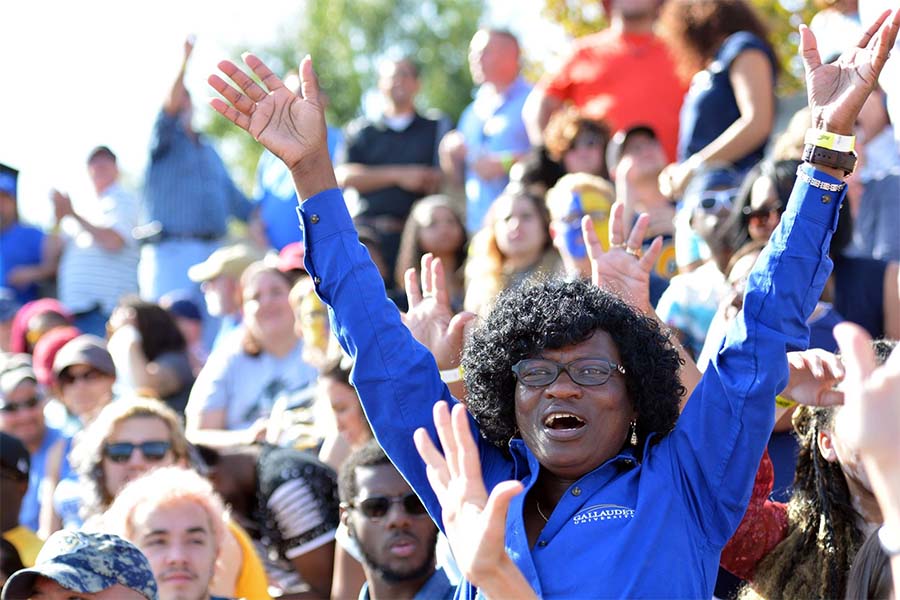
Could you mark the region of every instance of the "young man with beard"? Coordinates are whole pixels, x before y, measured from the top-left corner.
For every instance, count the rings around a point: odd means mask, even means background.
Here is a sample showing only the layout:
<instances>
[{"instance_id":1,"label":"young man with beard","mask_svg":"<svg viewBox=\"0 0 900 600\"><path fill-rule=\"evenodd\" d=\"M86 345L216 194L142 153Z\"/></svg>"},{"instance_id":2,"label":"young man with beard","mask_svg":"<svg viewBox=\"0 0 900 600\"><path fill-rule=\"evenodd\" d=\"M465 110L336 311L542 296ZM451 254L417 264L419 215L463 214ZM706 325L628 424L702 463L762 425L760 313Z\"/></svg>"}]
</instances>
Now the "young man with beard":
<instances>
[{"instance_id":1,"label":"young man with beard","mask_svg":"<svg viewBox=\"0 0 900 600\"><path fill-rule=\"evenodd\" d=\"M401 600L448 599L454 596L455 589L442 570L436 570L435 551L438 530L427 514L424 506L378 444L373 440L352 454L341 469L339 488L341 503L341 519L361 555L366 579L359 596L360 600L396 599Z\"/></svg>"}]
</instances>

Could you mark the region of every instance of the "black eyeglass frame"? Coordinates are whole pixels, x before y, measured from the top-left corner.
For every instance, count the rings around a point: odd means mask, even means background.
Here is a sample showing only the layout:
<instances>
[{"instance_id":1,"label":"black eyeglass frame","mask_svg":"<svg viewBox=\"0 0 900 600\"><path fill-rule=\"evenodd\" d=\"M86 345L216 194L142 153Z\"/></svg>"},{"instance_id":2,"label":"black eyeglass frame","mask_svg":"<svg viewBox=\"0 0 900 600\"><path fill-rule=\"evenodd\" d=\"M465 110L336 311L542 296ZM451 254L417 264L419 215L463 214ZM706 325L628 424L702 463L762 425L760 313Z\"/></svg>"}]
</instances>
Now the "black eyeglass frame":
<instances>
[{"instance_id":1,"label":"black eyeglass frame","mask_svg":"<svg viewBox=\"0 0 900 600\"><path fill-rule=\"evenodd\" d=\"M511 367L511 369L519 382L528 387L546 387L554 383L562 372L565 371L573 382L579 385L586 386L594 386L605 385L616 371L624 376L627 373L624 367L618 364L602 358L596 358L586 357L571 361L568 363L561 363L545 358L527 358L519 361ZM598 382L584 382L580 381L580 376L574 374L574 370L569 369L576 363L583 362L588 361L598 362L607 365L609 371L606 378L602 381ZM527 382L521 374L522 366L533 361L537 361L555 366L556 372L550 380L544 383Z\"/></svg>"},{"instance_id":2,"label":"black eyeglass frame","mask_svg":"<svg viewBox=\"0 0 900 600\"><path fill-rule=\"evenodd\" d=\"M374 522L378 521L386 517L394 504L400 504L407 515L415 518L427 516L427 510L419 497L415 493L411 492L401 496L384 496L378 495L351 502L343 502L339 505L346 509L350 508L358 510L367 519ZM372 506L372 501L382 504L383 512L379 511L374 508L366 508L366 506ZM372 510L376 510L376 514L372 514ZM415 510L410 510L411 505ZM386 501L386 506L382 503Z\"/></svg>"}]
</instances>

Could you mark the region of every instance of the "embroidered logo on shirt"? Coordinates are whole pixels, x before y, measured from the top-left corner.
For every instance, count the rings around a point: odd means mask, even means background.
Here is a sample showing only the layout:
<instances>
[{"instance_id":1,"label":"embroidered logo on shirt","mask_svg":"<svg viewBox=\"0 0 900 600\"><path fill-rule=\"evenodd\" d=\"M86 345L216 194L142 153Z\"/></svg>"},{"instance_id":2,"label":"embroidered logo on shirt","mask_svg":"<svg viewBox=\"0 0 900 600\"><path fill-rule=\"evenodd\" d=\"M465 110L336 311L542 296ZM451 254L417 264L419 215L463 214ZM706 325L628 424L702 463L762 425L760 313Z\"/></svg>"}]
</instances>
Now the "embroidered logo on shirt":
<instances>
[{"instance_id":1,"label":"embroidered logo on shirt","mask_svg":"<svg viewBox=\"0 0 900 600\"><path fill-rule=\"evenodd\" d=\"M573 523L576 525L601 521L631 519L635 515L635 510L626 506L611 504L601 504L588 507L578 512L573 518Z\"/></svg>"}]
</instances>

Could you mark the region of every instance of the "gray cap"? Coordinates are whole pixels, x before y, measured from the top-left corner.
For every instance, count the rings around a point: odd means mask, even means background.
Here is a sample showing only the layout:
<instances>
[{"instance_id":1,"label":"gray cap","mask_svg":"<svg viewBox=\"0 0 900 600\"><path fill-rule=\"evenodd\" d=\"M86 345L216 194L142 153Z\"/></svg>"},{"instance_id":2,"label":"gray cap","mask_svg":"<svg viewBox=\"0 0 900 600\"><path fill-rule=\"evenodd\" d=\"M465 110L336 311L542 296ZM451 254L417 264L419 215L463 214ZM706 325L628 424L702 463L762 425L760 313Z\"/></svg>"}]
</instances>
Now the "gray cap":
<instances>
[{"instance_id":1,"label":"gray cap","mask_svg":"<svg viewBox=\"0 0 900 600\"><path fill-rule=\"evenodd\" d=\"M71 366L83 364L88 365L101 372L114 377L116 374L115 365L104 340L96 336L88 334L83 334L69 341L56 354L53 364L53 373L56 377L65 369Z\"/></svg>"},{"instance_id":2,"label":"gray cap","mask_svg":"<svg viewBox=\"0 0 900 600\"><path fill-rule=\"evenodd\" d=\"M115 535L62 530L55 533L48 538L37 557L35 566L15 572L7 581L2 591L2 600L16 600L30 598L36 578L40 576L51 579L64 588L82 594L98 593L115 585L120 584L141 594L149 600L158 600L157 585L149 562L139 549L131 543Z\"/></svg>"},{"instance_id":3,"label":"gray cap","mask_svg":"<svg viewBox=\"0 0 900 600\"><path fill-rule=\"evenodd\" d=\"M25 380L30 380L36 383L37 379L35 372L32 365L31 356L27 354L4 353L0 355L0 395L6 396Z\"/></svg>"}]
</instances>

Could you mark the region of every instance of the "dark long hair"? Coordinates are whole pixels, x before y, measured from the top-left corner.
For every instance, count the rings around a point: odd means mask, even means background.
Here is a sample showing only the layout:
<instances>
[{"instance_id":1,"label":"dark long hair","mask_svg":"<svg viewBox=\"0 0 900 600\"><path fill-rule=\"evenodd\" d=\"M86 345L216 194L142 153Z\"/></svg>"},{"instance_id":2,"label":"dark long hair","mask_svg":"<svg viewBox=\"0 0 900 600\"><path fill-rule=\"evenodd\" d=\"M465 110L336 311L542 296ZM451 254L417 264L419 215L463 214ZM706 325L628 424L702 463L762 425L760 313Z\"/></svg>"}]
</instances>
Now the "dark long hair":
<instances>
[{"instance_id":1,"label":"dark long hair","mask_svg":"<svg viewBox=\"0 0 900 600\"><path fill-rule=\"evenodd\" d=\"M147 360L152 361L165 352L183 352L186 348L186 341L173 318L167 311L157 304L145 301L136 296L126 296L120 300L119 307L133 309L136 320L136 326L141 335L141 348Z\"/></svg>"}]
</instances>

